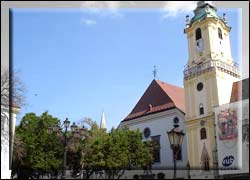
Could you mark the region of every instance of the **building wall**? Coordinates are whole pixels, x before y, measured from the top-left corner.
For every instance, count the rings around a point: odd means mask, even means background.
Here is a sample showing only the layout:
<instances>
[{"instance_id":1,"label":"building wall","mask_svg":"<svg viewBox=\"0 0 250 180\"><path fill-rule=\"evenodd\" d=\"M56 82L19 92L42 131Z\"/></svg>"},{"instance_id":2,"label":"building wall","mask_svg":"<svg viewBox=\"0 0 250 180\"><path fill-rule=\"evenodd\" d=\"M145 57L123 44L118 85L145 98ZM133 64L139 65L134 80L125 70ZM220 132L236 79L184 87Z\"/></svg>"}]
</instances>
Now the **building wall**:
<instances>
[{"instance_id":1,"label":"building wall","mask_svg":"<svg viewBox=\"0 0 250 180\"><path fill-rule=\"evenodd\" d=\"M209 154L210 159L209 163L211 168L213 164L213 151L215 147L214 142L214 129L213 125L214 121L213 113L213 109L212 107L218 104L217 83L216 74L216 70L207 72L203 73L193 78L184 81L185 92L185 96L186 122L187 135L188 143L188 157L190 164L191 168L201 168L201 156L204 144ZM206 139L201 140L200 131L203 127L206 129L207 137ZM203 89L200 91L197 90L197 84L201 82L203 83ZM202 104L204 109L204 114L201 116L199 112L200 104ZM202 121L205 123L201 124L201 122Z\"/></svg>"},{"instance_id":2,"label":"building wall","mask_svg":"<svg viewBox=\"0 0 250 180\"><path fill-rule=\"evenodd\" d=\"M186 120L194 119L203 117L211 115L213 111L212 107L218 105L217 83L216 77L216 73L215 71L211 71L209 72L203 73L196 77L184 81L185 93L185 102ZM199 112L199 105L203 103L204 111L204 115L200 115ZM203 89L200 91L197 90L197 84L199 83L202 82L203 84Z\"/></svg>"},{"instance_id":3,"label":"building wall","mask_svg":"<svg viewBox=\"0 0 250 180\"><path fill-rule=\"evenodd\" d=\"M11 111L11 116L9 116L9 112L8 109L4 110L4 112L1 112L1 179L10 179L11 177L11 171L10 166L11 158L13 158L9 155L12 154L13 145L12 143L10 147L10 141L9 137L10 133L11 133L12 137L14 137L14 133L16 120L16 115L19 111L19 109L17 108L12 108ZM10 132L9 125L9 122L12 122L12 132ZM9 119L10 118L12 119ZM11 149L10 148L11 146ZM11 154L10 152L11 151Z\"/></svg>"},{"instance_id":4,"label":"building wall","mask_svg":"<svg viewBox=\"0 0 250 180\"><path fill-rule=\"evenodd\" d=\"M176 164L178 168L179 167L182 168L186 168L187 162L187 146L185 124L184 122L185 118L183 113L176 109L166 111L149 115L131 120L127 121L121 123L120 127L124 127L126 125L130 128L128 129L134 130L139 129L141 133L147 127L149 127L151 131L151 136L156 136L160 135L160 163L154 163L152 167L154 169L161 169L172 168L173 170L173 153L168 139L167 132L171 130L172 129L174 124L173 119L176 117L180 118L179 119L179 123L180 127L183 131L185 134L183 141L182 148L182 160L178 160ZM145 139L145 136L143 140L144 141L151 140L151 138ZM182 177L187 175L185 173L182 175L178 175Z\"/></svg>"}]
</instances>

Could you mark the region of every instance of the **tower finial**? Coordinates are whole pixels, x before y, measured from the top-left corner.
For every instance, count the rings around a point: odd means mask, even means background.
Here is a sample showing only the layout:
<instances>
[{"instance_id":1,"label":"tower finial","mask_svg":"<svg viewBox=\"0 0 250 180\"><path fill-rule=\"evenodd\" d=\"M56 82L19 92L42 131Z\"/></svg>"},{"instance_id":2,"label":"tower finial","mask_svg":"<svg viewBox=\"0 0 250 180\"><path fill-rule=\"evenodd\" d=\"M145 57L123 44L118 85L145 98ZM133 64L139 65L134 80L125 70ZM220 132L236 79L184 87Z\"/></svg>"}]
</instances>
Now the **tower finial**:
<instances>
[{"instance_id":1,"label":"tower finial","mask_svg":"<svg viewBox=\"0 0 250 180\"><path fill-rule=\"evenodd\" d=\"M189 27L190 23L189 15L186 15L186 27Z\"/></svg>"},{"instance_id":2,"label":"tower finial","mask_svg":"<svg viewBox=\"0 0 250 180\"><path fill-rule=\"evenodd\" d=\"M226 13L223 13L223 20L227 25L227 20Z\"/></svg>"},{"instance_id":3,"label":"tower finial","mask_svg":"<svg viewBox=\"0 0 250 180\"><path fill-rule=\"evenodd\" d=\"M198 1L197 3L197 7L199 7L203 5L204 3L205 5L205 1Z\"/></svg>"},{"instance_id":4,"label":"tower finial","mask_svg":"<svg viewBox=\"0 0 250 180\"><path fill-rule=\"evenodd\" d=\"M198 1L197 4L197 8L206 6L207 5L214 7L213 3L211 2L213 1Z\"/></svg>"},{"instance_id":5,"label":"tower finial","mask_svg":"<svg viewBox=\"0 0 250 180\"><path fill-rule=\"evenodd\" d=\"M155 80L156 78L157 72L156 65L154 65L154 67L153 74Z\"/></svg>"}]
</instances>

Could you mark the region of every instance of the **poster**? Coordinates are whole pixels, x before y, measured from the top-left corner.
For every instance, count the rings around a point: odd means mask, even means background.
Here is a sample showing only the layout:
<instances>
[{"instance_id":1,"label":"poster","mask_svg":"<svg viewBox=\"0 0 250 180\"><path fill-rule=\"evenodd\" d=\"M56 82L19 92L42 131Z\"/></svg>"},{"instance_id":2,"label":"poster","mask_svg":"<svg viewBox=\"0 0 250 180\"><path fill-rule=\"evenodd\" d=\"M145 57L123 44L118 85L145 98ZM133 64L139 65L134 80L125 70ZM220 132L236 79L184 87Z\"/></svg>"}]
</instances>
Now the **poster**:
<instances>
[{"instance_id":1,"label":"poster","mask_svg":"<svg viewBox=\"0 0 250 180\"><path fill-rule=\"evenodd\" d=\"M242 169L242 107L241 103L237 102L236 102L234 103L233 103L222 105L216 108L215 109L215 119L216 137L218 157L219 174L228 174L239 173L236 171Z\"/></svg>"}]
</instances>

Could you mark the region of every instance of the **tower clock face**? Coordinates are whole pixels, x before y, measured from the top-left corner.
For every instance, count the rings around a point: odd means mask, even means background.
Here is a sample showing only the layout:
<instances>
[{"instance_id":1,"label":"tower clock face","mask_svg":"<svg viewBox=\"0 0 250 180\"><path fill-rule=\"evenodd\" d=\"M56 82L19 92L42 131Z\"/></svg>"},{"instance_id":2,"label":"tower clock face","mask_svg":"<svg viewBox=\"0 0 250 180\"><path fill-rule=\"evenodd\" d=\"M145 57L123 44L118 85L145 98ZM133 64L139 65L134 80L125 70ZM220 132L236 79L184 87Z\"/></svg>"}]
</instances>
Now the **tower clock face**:
<instances>
[{"instance_id":1,"label":"tower clock face","mask_svg":"<svg viewBox=\"0 0 250 180\"><path fill-rule=\"evenodd\" d=\"M203 39L200 39L196 41L196 49L198 52L203 51Z\"/></svg>"}]
</instances>

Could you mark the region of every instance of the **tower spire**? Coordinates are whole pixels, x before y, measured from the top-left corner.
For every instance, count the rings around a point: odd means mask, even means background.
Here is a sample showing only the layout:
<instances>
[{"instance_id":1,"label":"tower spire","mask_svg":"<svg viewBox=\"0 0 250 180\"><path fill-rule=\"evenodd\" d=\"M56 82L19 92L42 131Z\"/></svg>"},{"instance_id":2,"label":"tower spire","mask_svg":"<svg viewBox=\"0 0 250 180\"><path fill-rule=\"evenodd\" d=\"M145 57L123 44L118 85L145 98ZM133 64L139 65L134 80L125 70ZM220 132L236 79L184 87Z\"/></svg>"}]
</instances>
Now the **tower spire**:
<instances>
[{"instance_id":1,"label":"tower spire","mask_svg":"<svg viewBox=\"0 0 250 180\"><path fill-rule=\"evenodd\" d=\"M105 119L104 110L102 113L100 125L100 128L105 129L106 127Z\"/></svg>"}]
</instances>

